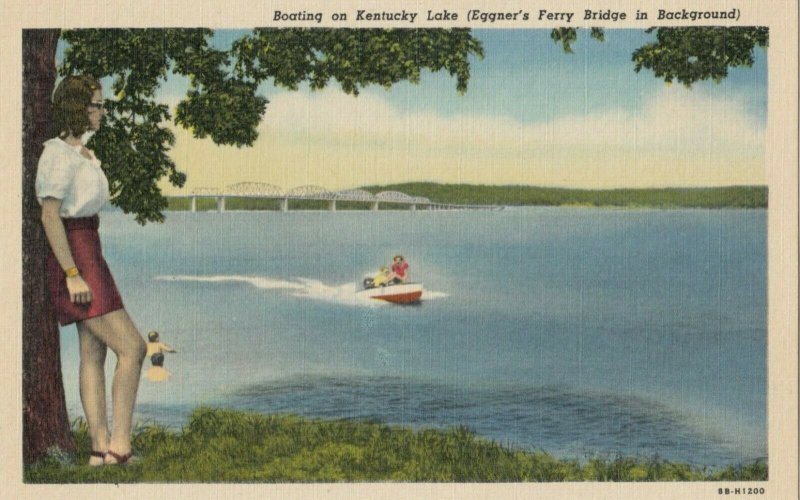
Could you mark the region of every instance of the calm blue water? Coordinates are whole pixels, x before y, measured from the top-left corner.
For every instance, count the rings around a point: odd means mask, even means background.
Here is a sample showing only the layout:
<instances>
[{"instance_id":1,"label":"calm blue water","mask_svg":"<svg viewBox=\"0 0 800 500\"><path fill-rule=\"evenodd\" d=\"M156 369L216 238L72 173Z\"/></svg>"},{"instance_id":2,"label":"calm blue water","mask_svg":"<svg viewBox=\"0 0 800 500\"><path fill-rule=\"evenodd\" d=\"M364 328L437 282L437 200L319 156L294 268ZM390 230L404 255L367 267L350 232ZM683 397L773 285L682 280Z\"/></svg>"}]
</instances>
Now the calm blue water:
<instances>
[{"instance_id":1,"label":"calm blue water","mask_svg":"<svg viewBox=\"0 0 800 500\"><path fill-rule=\"evenodd\" d=\"M288 212L168 213L166 223L140 226L122 213L104 213L100 229L104 250L131 315L143 333L155 328L180 353L167 356L166 367L175 374L167 384L142 381L136 417L180 427L191 409L201 404L330 418L352 418L425 427L466 426L479 434L511 446L544 450L565 458L620 454L662 458L712 467L766 457L766 211L681 211L527 208L488 212ZM407 256L412 280L425 282L422 305L403 307L356 299L357 283L398 252ZM73 327L64 330L62 346L68 405L72 416L82 415L77 388L77 344Z\"/></svg>"}]
</instances>

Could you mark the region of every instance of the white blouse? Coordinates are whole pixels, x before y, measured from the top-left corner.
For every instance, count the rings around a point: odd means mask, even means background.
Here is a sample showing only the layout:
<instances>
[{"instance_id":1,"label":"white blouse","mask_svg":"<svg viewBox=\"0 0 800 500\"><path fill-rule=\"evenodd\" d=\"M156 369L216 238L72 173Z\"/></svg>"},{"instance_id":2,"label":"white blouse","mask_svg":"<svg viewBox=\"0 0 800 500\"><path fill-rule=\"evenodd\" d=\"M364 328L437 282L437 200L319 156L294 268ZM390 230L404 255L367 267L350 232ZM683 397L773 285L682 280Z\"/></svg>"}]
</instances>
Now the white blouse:
<instances>
[{"instance_id":1,"label":"white blouse","mask_svg":"<svg viewBox=\"0 0 800 500\"><path fill-rule=\"evenodd\" d=\"M37 197L41 205L43 199L49 197L62 200L60 215L65 218L86 217L96 215L109 198L109 186L106 176L100 167L101 163L90 150L91 160L81 154L82 145L72 146L59 138L47 140L39 162L35 186Z\"/></svg>"}]
</instances>

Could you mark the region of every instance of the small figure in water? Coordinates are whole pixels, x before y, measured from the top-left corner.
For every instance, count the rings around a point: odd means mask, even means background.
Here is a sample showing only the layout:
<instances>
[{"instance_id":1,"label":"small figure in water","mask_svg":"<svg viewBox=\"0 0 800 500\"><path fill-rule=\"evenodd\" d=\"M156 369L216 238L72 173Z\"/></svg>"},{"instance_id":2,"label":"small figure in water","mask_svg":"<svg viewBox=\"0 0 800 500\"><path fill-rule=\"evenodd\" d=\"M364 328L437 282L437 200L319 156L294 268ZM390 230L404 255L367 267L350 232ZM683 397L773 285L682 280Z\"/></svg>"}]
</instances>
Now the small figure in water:
<instances>
[{"instance_id":1,"label":"small figure in water","mask_svg":"<svg viewBox=\"0 0 800 500\"><path fill-rule=\"evenodd\" d=\"M170 345L160 342L158 332L152 331L148 333L147 356L151 358L152 367L148 369L145 375L150 381L158 382L168 380L172 373L163 368L164 360L164 352L174 353L176 352Z\"/></svg>"}]
</instances>

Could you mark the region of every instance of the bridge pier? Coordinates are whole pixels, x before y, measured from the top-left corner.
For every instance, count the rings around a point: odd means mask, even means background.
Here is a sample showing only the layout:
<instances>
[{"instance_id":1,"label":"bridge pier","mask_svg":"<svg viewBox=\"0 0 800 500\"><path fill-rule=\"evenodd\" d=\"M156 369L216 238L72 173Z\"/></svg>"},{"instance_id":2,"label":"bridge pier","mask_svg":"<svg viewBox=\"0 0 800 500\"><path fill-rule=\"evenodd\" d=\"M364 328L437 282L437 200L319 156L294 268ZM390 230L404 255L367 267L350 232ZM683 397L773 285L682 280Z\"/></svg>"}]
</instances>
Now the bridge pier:
<instances>
[{"instance_id":1,"label":"bridge pier","mask_svg":"<svg viewBox=\"0 0 800 500\"><path fill-rule=\"evenodd\" d=\"M416 211L416 205L414 204L413 203L410 207L410 211Z\"/></svg>"},{"instance_id":2,"label":"bridge pier","mask_svg":"<svg viewBox=\"0 0 800 500\"><path fill-rule=\"evenodd\" d=\"M191 199L191 212L196 212L196 204L197 200L196 196L192 196Z\"/></svg>"},{"instance_id":3,"label":"bridge pier","mask_svg":"<svg viewBox=\"0 0 800 500\"><path fill-rule=\"evenodd\" d=\"M330 211L336 211L336 200L329 200L328 205L329 212Z\"/></svg>"},{"instance_id":4,"label":"bridge pier","mask_svg":"<svg viewBox=\"0 0 800 500\"><path fill-rule=\"evenodd\" d=\"M377 201L373 201L370 207L371 212L372 211L378 211L379 207L379 202Z\"/></svg>"},{"instance_id":5,"label":"bridge pier","mask_svg":"<svg viewBox=\"0 0 800 500\"><path fill-rule=\"evenodd\" d=\"M217 206L217 211L220 212L224 212L225 210L225 198L224 196L220 196L216 198Z\"/></svg>"},{"instance_id":6,"label":"bridge pier","mask_svg":"<svg viewBox=\"0 0 800 500\"><path fill-rule=\"evenodd\" d=\"M284 198L280 200L280 211L283 212L288 212L288 198Z\"/></svg>"}]
</instances>

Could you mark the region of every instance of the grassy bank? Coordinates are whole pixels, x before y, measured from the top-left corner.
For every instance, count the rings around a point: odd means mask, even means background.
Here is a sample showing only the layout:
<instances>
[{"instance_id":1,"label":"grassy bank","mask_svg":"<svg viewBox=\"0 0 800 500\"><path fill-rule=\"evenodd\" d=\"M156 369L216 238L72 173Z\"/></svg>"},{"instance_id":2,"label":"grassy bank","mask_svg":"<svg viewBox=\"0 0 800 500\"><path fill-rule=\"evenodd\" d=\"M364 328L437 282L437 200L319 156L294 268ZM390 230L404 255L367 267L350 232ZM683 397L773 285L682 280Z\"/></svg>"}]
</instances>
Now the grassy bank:
<instances>
[{"instance_id":1,"label":"grassy bank","mask_svg":"<svg viewBox=\"0 0 800 500\"><path fill-rule=\"evenodd\" d=\"M426 197L437 203L518 206L568 206L654 208L766 208L768 201L767 186L739 186L704 188L627 189L599 190L564 189L529 186L502 186L424 183L406 183L381 186L368 186L361 188L374 194L381 191L399 191L412 196ZM263 200L231 197L226 199L226 210L279 210L279 202L275 200ZM291 200L289 204L289 210L325 210L328 202L317 201ZM337 210L364 210L369 208L369 204L364 202L337 202ZM190 210L190 200L173 198L169 202L169 210ZM197 199L197 211L215 210L216 206L214 199ZM381 209L409 209L407 205L394 205L382 203Z\"/></svg>"},{"instance_id":2,"label":"grassy bank","mask_svg":"<svg viewBox=\"0 0 800 500\"><path fill-rule=\"evenodd\" d=\"M25 469L25 481L30 483L139 482L354 482L395 481L409 482L496 482L641 481L766 480L768 467L763 462L713 471L658 460L621 457L591 459L584 462L557 459L543 452L531 453L510 449L478 437L462 428L443 430L415 430L382 424L347 421L311 420L293 416L272 416L227 410L200 408L195 411L181 432L170 431L158 426L142 427L135 432L134 447L142 458L138 464L126 467L73 465L72 461L55 453L40 463ZM87 464L90 446L85 424L79 422L73 427L78 449L76 463Z\"/></svg>"}]
</instances>

